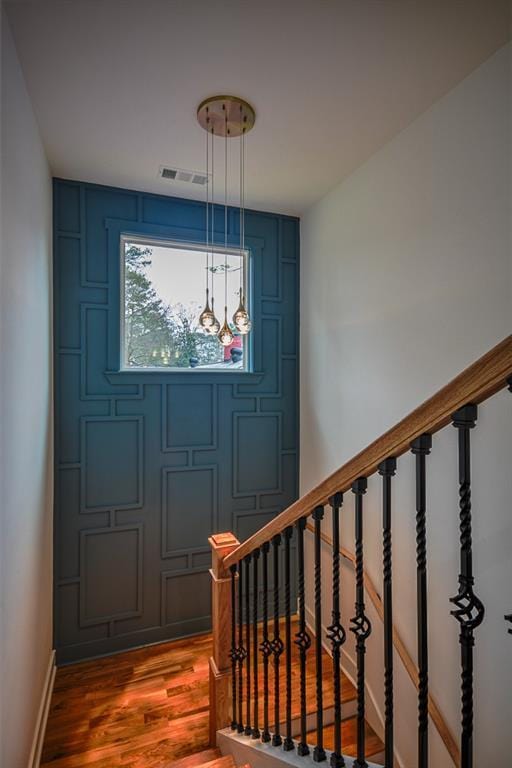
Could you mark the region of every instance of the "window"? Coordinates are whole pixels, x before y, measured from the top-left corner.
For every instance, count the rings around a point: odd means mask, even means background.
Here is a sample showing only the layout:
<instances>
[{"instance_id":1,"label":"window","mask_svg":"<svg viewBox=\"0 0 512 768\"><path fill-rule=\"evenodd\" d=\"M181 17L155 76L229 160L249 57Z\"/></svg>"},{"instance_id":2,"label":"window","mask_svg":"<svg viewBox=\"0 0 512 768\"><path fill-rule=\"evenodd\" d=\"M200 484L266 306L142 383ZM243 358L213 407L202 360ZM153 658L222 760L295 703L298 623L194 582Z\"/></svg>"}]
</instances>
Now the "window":
<instances>
[{"instance_id":1,"label":"window","mask_svg":"<svg viewBox=\"0 0 512 768\"><path fill-rule=\"evenodd\" d=\"M214 370L244 370L247 366L248 337L236 334L231 346L223 347L215 336L207 334L199 325L198 320L205 303L206 271L206 253L204 248L156 240L145 240L124 235L121 239L122 288L121 319L122 368L140 368ZM227 281L228 291L227 314L232 330L236 330L230 321L238 305L241 278L246 294L248 254L233 250L215 252L209 263L210 297L212 281L216 315L222 326L224 319L224 283L227 263Z\"/></svg>"}]
</instances>

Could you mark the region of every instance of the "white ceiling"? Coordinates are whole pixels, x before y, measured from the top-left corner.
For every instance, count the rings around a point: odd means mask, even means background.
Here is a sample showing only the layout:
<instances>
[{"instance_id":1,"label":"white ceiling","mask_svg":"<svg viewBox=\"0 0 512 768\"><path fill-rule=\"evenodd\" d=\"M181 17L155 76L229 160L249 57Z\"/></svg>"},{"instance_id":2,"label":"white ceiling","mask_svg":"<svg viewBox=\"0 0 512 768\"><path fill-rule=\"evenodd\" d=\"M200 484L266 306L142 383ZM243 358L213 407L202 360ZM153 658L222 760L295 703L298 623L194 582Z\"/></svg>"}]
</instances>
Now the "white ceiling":
<instances>
[{"instance_id":1,"label":"white ceiling","mask_svg":"<svg viewBox=\"0 0 512 768\"><path fill-rule=\"evenodd\" d=\"M250 207L299 215L456 84L510 38L510 0L43 0L7 4L9 19L54 175L172 195L203 198L205 191L183 183L175 184L156 178L159 165L167 163L191 170L204 168L204 133L195 121L196 104L212 93L235 93L252 102L257 112L256 126L247 139L247 200Z\"/></svg>"}]
</instances>

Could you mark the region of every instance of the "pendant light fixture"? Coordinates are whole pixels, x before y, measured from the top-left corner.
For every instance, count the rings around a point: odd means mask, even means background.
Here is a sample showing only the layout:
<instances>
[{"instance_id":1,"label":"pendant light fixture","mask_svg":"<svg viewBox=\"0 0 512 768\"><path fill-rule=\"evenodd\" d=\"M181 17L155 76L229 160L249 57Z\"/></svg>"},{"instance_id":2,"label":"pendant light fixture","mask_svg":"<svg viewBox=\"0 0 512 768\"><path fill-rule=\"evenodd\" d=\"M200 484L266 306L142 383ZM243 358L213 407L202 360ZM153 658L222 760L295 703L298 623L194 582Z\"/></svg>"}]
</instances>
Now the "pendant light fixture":
<instances>
[{"instance_id":1,"label":"pendant light fixture","mask_svg":"<svg viewBox=\"0 0 512 768\"><path fill-rule=\"evenodd\" d=\"M223 346L231 346L235 333L246 335L251 329L251 322L247 309L244 288L245 226L245 134L254 127L255 113L251 105L238 97L230 96L214 96L203 101L199 106L197 112L198 123L207 131L206 172L207 177L206 204L206 272L207 270L205 307L200 316L199 323L206 332L212 335L216 335ZM229 269L228 256L228 199L227 195L228 179L228 148L227 139L239 136L240 146L239 189L240 207L240 238L239 242L240 268L239 305L232 318L232 327L228 319L228 273ZM217 267L214 263L215 245L214 219L215 215L214 192L214 136L224 137L224 264ZM217 271L224 271L224 321L221 328L215 316L213 278ZM210 134L212 139L211 150L211 196L208 189L210 183L208 141ZM212 275L211 295L209 291L209 273ZM209 244L208 228L211 222L211 239ZM208 246L211 245L211 267ZM211 204L211 215L207 212Z\"/></svg>"},{"instance_id":2,"label":"pendant light fixture","mask_svg":"<svg viewBox=\"0 0 512 768\"><path fill-rule=\"evenodd\" d=\"M214 282L215 268L215 250L214 246L215 238L215 199L214 148L214 130L212 124L207 132L207 142L211 136L211 183L212 187L211 194L211 238L210 242L211 246L211 266L209 272L211 275L211 308L213 316L213 321L210 327L206 329L208 333L214 336L218 335L220 328L220 324L215 314Z\"/></svg>"},{"instance_id":3,"label":"pendant light fixture","mask_svg":"<svg viewBox=\"0 0 512 768\"><path fill-rule=\"evenodd\" d=\"M206 273L205 306L199 317L199 324L206 332L210 333L215 321L215 316L210 306L209 295L209 206L209 131L207 131L206 136L206 225ZM209 118L207 109L207 125L209 125Z\"/></svg>"},{"instance_id":4,"label":"pendant light fixture","mask_svg":"<svg viewBox=\"0 0 512 768\"><path fill-rule=\"evenodd\" d=\"M227 186L228 158L227 141L228 135L227 112L224 104L225 122L224 149L225 175L224 173L224 287L225 301L224 322L219 332L218 336L219 340L223 346L228 346L233 342L234 335L229 325L227 316L228 286L228 265L227 242L227 223L228 219L227 210Z\"/></svg>"},{"instance_id":5,"label":"pendant light fixture","mask_svg":"<svg viewBox=\"0 0 512 768\"><path fill-rule=\"evenodd\" d=\"M252 325L245 305L244 286L244 277L243 262L245 247L245 123L240 136L240 160L239 164L240 176L240 203L239 207L240 215L240 272L239 295L239 305L233 316L233 323L241 335L247 335L251 329ZM242 104L240 107L240 118L242 123L244 123Z\"/></svg>"}]
</instances>

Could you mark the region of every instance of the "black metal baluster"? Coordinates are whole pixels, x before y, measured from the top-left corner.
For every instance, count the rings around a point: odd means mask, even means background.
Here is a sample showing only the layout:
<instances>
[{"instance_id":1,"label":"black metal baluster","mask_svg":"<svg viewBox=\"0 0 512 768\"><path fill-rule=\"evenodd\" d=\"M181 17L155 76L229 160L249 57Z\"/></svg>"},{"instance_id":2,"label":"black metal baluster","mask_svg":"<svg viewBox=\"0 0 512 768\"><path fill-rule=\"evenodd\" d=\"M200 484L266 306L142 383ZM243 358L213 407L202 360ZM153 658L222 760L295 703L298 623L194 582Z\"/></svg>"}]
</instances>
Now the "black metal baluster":
<instances>
[{"instance_id":1,"label":"black metal baluster","mask_svg":"<svg viewBox=\"0 0 512 768\"><path fill-rule=\"evenodd\" d=\"M269 543L265 542L261 547L262 557L262 611L263 615L262 620L262 641L260 648L263 658L263 729L261 735L262 742L269 742L271 738L269 730L269 702L268 698L269 684L269 658L272 653L272 648L268 634L268 555L270 547Z\"/></svg>"},{"instance_id":2,"label":"black metal baluster","mask_svg":"<svg viewBox=\"0 0 512 768\"><path fill-rule=\"evenodd\" d=\"M512 391L512 377L507 378L508 388L511 393ZM505 621L512 623L512 612L511 614L505 615ZM508 629L508 633L512 636L512 629Z\"/></svg>"},{"instance_id":3,"label":"black metal baluster","mask_svg":"<svg viewBox=\"0 0 512 768\"><path fill-rule=\"evenodd\" d=\"M272 538L273 550L273 567L274 589L274 624L273 628L274 634L273 639L271 643L274 663L274 733L272 739L272 746L280 746L282 743L282 738L280 734L280 696L279 685L280 657L284 649L283 643L280 637L279 618L279 549L281 542L281 535L278 534Z\"/></svg>"},{"instance_id":4,"label":"black metal baluster","mask_svg":"<svg viewBox=\"0 0 512 768\"><path fill-rule=\"evenodd\" d=\"M254 690L253 709L253 719L252 738L257 739L260 737L259 725L258 721L259 717L259 713L258 709L259 705L258 699L259 693L258 668L258 590L259 586L258 575L258 562L260 554L259 549L252 552L253 558L253 686Z\"/></svg>"},{"instance_id":5,"label":"black metal baluster","mask_svg":"<svg viewBox=\"0 0 512 768\"><path fill-rule=\"evenodd\" d=\"M243 718L243 665L245 658L245 649L243 643L243 564L241 560L238 564L238 718L237 729L238 733L244 733Z\"/></svg>"},{"instance_id":6,"label":"black metal baluster","mask_svg":"<svg viewBox=\"0 0 512 768\"><path fill-rule=\"evenodd\" d=\"M244 732L246 736L252 735L251 718L251 631L250 608L250 573L251 553L244 558L245 568L245 619L246 641L246 722Z\"/></svg>"},{"instance_id":7,"label":"black metal baluster","mask_svg":"<svg viewBox=\"0 0 512 768\"><path fill-rule=\"evenodd\" d=\"M324 515L324 506L317 506L312 515L314 522L314 571L315 593L314 597L315 603L315 652L316 674L316 745L313 754L313 758L317 763L326 759L326 754L323 745L323 685L322 662L321 585L321 521Z\"/></svg>"},{"instance_id":8,"label":"black metal baluster","mask_svg":"<svg viewBox=\"0 0 512 768\"><path fill-rule=\"evenodd\" d=\"M418 768L428 768L429 756L428 727L428 622L427 599L427 563L426 540L426 457L430 452L432 444L432 438L430 434L423 434L412 442L411 446L412 452L415 456L416 470L416 548L417 570L417 625L418 669Z\"/></svg>"},{"instance_id":9,"label":"black metal baluster","mask_svg":"<svg viewBox=\"0 0 512 768\"><path fill-rule=\"evenodd\" d=\"M345 762L342 753L342 722L341 699L341 648L346 638L345 630L341 623L340 600L340 546L339 513L343 500L343 493L336 493L330 500L332 512L332 622L328 629L327 636L331 643L332 650L333 670L334 718L334 750L331 755L330 762L332 768L343 768Z\"/></svg>"},{"instance_id":10,"label":"black metal baluster","mask_svg":"<svg viewBox=\"0 0 512 768\"><path fill-rule=\"evenodd\" d=\"M392 560L391 505L391 479L396 471L396 459L391 457L382 462L379 466L379 473L383 478L383 600L384 622L384 685L385 707L385 768L393 768L394 742L394 702L393 679L393 621L392 598Z\"/></svg>"},{"instance_id":11,"label":"black metal baluster","mask_svg":"<svg viewBox=\"0 0 512 768\"><path fill-rule=\"evenodd\" d=\"M290 526L284 530L285 554L285 635L286 661L286 735L283 744L283 750L288 751L295 749L292 737L292 656L291 633L291 575L290 552L290 543L293 533L293 528Z\"/></svg>"},{"instance_id":12,"label":"black metal baluster","mask_svg":"<svg viewBox=\"0 0 512 768\"><path fill-rule=\"evenodd\" d=\"M353 482L352 490L355 495L355 525L356 585L355 618L351 619L351 629L356 638L357 677L357 756L353 764L359 768L366 768L367 764L365 757L365 664L366 640L371 633L371 623L365 614L364 591L363 529L363 497L367 489L367 480L364 476Z\"/></svg>"},{"instance_id":13,"label":"black metal baluster","mask_svg":"<svg viewBox=\"0 0 512 768\"><path fill-rule=\"evenodd\" d=\"M300 740L297 746L298 755L305 756L309 754L309 748L306 741L307 733L306 671L307 661L307 652L311 645L311 639L306 629L305 610L304 555L304 531L306 527L306 518L302 518L297 521L297 548L298 570L298 598L299 620L299 630L296 634L295 638L295 642L299 649L300 669Z\"/></svg>"},{"instance_id":14,"label":"black metal baluster","mask_svg":"<svg viewBox=\"0 0 512 768\"><path fill-rule=\"evenodd\" d=\"M477 407L471 404L462 408L452 416L453 424L458 430L459 484L460 530L460 569L458 594L449 600L457 607L451 613L460 623L460 634L462 678L461 690L462 695L461 768L470 768L473 764L473 661L474 631L484 620L484 606L473 591L474 580L472 566L471 494L470 449L470 430L476 425Z\"/></svg>"},{"instance_id":15,"label":"black metal baluster","mask_svg":"<svg viewBox=\"0 0 512 768\"><path fill-rule=\"evenodd\" d=\"M236 731L237 727L236 717L237 715L237 680L236 676L238 655L238 649L236 643L236 571L237 569L236 564L230 567L231 579L231 650L230 655L232 667L232 717L231 728Z\"/></svg>"}]
</instances>

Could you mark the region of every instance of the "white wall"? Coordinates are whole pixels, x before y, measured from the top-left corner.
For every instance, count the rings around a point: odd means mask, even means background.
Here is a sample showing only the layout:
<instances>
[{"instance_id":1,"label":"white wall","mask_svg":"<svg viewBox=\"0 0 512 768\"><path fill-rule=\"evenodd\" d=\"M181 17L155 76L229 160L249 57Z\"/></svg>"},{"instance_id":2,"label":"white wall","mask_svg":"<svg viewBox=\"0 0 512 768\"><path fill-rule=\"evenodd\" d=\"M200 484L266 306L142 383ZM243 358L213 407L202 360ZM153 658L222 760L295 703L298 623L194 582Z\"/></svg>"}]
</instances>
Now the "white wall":
<instances>
[{"instance_id":1,"label":"white wall","mask_svg":"<svg viewBox=\"0 0 512 768\"><path fill-rule=\"evenodd\" d=\"M52 645L52 520L53 494L51 304L51 181L48 166L7 21L2 10L1 104L0 345L0 567L0 726L0 765L4 768L27 768Z\"/></svg>"},{"instance_id":2,"label":"white wall","mask_svg":"<svg viewBox=\"0 0 512 768\"><path fill-rule=\"evenodd\" d=\"M511 191L511 45L499 51L311 209L307 211L302 223L301 328L301 492L308 490L508 334L512 330ZM502 614L512 610L512 394L504 392L482 407L473 439L474 560L476 591L488 608L485 623L476 633L476 765L503 764L503 753L512 754L512 638L508 636ZM459 659L457 623L449 614L448 597L456 593L458 568L458 510L455 430L451 426L435 438L433 452L428 464L431 689L455 733L459 733ZM393 530L395 619L409 650L416 658L415 585L414 466L410 455L399 460L395 485ZM397 747L404 765L416 766L416 701L414 689L396 659ZM381 583L380 478L372 478L365 501L365 542L368 568L377 585ZM376 631L368 643L369 688L382 712L382 629L369 607ZM348 494L344 508L343 543L353 549L353 501ZM353 614L353 574L344 565L344 622ZM432 736L432 764L439 768L452 765L436 736ZM349 670L354 645L347 643Z\"/></svg>"}]
</instances>

